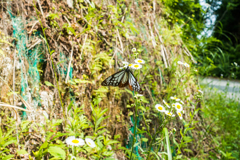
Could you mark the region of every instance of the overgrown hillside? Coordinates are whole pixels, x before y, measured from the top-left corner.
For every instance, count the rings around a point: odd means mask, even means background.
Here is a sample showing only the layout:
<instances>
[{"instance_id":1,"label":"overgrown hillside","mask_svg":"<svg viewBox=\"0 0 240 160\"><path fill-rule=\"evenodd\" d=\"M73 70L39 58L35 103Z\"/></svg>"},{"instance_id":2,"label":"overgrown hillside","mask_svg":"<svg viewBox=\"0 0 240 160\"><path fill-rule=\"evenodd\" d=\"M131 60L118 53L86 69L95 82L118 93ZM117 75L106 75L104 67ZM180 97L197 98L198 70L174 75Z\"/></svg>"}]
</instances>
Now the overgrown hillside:
<instances>
[{"instance_id":1,"label":"overgrown hillside","mask_svg":"<svg viewBox=\"0 0 240 160\"><path fill-rule=\"evenodd\" d=\"M191 64L196 63L184 41L186 42L186 30L185 21L178 22L174 17L175 12L169 8L175 3L144 0L140 1L110 0L106 1L72 0L63 1L55 0L22 0L18 1L0 1L0 8L0 46L1 58L0 69L1 100L0 155L1 159L74 159L103 159L107 160L116 159L184 159L195 157L202 159L206 158L208 153L215 151L215 143L211 143L211 136L206 132L200 110L202 94L199 90L197 79L197 71ZM133 65L128 65L139 83L144 94L140 95L133 91L131 84L123 88L101 85L102 81L123 67L127 62ZM190 2L188 7L200 11L199 5ZM142 60L141 64L137 63L136 59Z\"/></svg>"}]
</instances>

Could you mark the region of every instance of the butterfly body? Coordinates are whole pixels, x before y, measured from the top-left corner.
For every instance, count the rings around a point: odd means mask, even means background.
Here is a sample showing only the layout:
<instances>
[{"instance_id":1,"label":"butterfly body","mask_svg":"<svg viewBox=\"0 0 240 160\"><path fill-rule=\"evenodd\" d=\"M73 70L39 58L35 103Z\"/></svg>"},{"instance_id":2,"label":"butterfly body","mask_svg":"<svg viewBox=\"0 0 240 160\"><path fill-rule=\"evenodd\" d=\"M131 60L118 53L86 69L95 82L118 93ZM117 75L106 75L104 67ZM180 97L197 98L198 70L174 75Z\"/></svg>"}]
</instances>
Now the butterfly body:
<instances>
[{"instance_id":1,"label":"butterfly body","mask_svg":"<svg viewBox=\"0 0 240 160\"><path fill-rule=\"evenodd\" d=\"M124 87L129 86L129 87L131 91L136 91L140 93L140 94L143 93L143 92L139 84L133 74L129 68L128 66L126 69L119 71L110 76L104 80L101 84L103 86L117 86L121 88Z\"/></svg>"}]
</instances>

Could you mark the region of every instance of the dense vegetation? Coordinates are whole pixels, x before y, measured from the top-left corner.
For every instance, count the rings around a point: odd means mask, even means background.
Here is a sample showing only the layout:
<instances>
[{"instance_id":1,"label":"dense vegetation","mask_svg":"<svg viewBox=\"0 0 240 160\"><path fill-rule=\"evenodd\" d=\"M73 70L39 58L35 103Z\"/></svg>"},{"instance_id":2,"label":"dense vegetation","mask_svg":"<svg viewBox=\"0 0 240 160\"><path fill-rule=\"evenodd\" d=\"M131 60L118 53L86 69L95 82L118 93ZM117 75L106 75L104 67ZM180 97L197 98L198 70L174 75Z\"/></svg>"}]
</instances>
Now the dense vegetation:
<instances>
[{"instance_id":1,"label":"dense vegetation","mask_svg":"<svg viewBox=\"0 0 240 160\"><path fill-rule=\"evenodd\" d=\"M200 40L200 49L196 52L196 56L200 66L199 73L202 75L222 77L234 79L239 79L240 77L239 67L240 61L239 56L240 58L240 34L239 27L240 18L239 20L240 0L231 0L233 1L225 0L218 1L212 0L207 0L208 6L206 10L205 18L212 22L214 18L213 15L216 17L216 21L208 24L208 28L205 33ZM208 34L212 32L211 36Z\"/></svg>"},{"instance_id":2,"label":"dense vegetation","mask_svg":"<svg viewBox=\"0 0 240 160\"><path fill-rule=\"evenodd\" d=\"M178 0L147 1L143 0L136 1L114 0L104 1L98 0L94 1L84 0L71 1L49 0L38 1L22 0L17 2L5 3L0 3L1 21L0 31L1 75L1 102L0 125L0 159L75 159L80 160L97 159L101 160L148 159L204 159L239 158L238 147L238 113L230 114L239 108L237 103L228 99L221 94L215 94L211 98L201 91L198 81L197 74L211 75L221 68L216 66L219 60L212 58L220 53L225 54L220 46L225 39L219 34L214 33L212 37L208 37L202 34L205 28L205 21L208 17L208 10L203 10L198 1ZM131 86L123 89L101 86L101 81L125 66L131 67L143 91L142 96L133 91Z\"/></svg>"}]
</instances>

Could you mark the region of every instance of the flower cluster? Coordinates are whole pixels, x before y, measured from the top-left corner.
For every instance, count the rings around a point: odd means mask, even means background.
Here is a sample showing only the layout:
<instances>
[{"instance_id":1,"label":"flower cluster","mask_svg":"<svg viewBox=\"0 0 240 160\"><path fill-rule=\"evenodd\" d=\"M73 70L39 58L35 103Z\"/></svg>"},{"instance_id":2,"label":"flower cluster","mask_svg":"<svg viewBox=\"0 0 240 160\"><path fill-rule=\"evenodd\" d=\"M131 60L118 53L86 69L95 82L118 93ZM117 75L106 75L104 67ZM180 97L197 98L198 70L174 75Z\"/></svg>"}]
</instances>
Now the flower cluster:
<instances>
[{"instance_id":1,"label":"flower cluster","mask_svg":"<svg viewBox=\"0 0 240 160\"><path fill-rule=\"evenodd\" d=\"M137 69L141 69L142 68L142 64L145 64L145 61L141 59L135 59L134 62L136 63L129 63L125 61L122 61L122 62L124 66L119 68L121 69L125 68L129 67L129 68L137 70Z\"/></svg>"},{"instance_id":2,"label":"flower cluster","mask_svg":"<svg viewBox=\"0 0 240 160\"><path fill-rule=\"evenodd\" d=\"M176 97L171 97L169 98L173 100L176 102L172 103L171 107L170 106L164 99L163 102L168 108L174 108L175 108L176 112L180 119L182 119L183 118L182 113L184 113L183 106L181 105L185 103L184 102L178 98ZM173 117L176 115L174 114L170 111L165 109L165 107L159 104L156 104L155 107L158 111L162 112L169 116Z\"/></svg>"},{"instance_id":3,"label":"flower cluster","mask_svg":"<svg viewBox=\"0 0 240 160\"><path fill-rule=\"evenodd\" d=\"M75 138L75 136L71 136L69 137L65 140L66 144L73 146L81 146L85 145L85 141L86 143L87 145L92 148L95 148L96 146L95 142L91 139L90 138L86 138L84 142L84 140L80 138Z\"/></svg>"},{"instance_id":4,"label":"flower cluster","mask_svg":"<svg viewBox=\"0 0 240 160\"><path fill-rule=\"evenodd\" d=\"M175 115L171 112L165 109L166 108L159 104L156 104L155 107L158 111L162 112L169 116L174 117Z\"/></svg>"},{"instance_id":5,"label":"flower cluster","mask_svg":"<svg viewBox=\"0 0 240 160\"><path fill-rule=\"evenodd\" d=\"M143 68L142 67L142 65L140 65L145 63L145 61L140 59L136 59L135 62L137 64L129 63L125 61L121 62L124 64L124 67L119 68L122 69L128 67L132 69L136 69L135 70Z\"/></svg>"}]
</instances>

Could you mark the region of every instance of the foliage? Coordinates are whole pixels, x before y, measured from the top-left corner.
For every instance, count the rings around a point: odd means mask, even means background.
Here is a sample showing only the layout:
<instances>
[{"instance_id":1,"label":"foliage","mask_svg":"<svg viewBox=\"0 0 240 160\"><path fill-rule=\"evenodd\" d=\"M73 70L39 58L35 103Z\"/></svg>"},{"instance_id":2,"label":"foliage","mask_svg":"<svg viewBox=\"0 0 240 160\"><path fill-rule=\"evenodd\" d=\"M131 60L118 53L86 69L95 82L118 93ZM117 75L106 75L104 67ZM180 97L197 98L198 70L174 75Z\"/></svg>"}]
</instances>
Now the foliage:
<instances>
[{"instance_id":1,"label":"foliage","mask_svg":"<svg viewBox=\"0 0 240 160\"><path fill-rule=\"evenodd\" d=\"M196 144L202 135L198 134L202 126L195 130L199 119L197 106L201 101L201 94L197 92L196 73L195 68L191 64L194 60L188 48L192 51L198 50L195 44L202 44L197 40L197 36L203 29L202 11L200 5L191 1L178 1L174 0L159 2L140 1L136 3L122 0L108 2L104 1L93 2L80 0L73 4L74 9L58 1L43 3L33 3L35 13L30 13L37 17L37 25L31 27L41 32L42 45L47 45L43 53L45 57L40 69L43 73L41 79L41 90L54 95L48 104L44 103L40 106L44 111L34 109L34 113L29 114L28 119L20 121L15 131L19 140L20 146L14 154L15 158L19 156L25 156L31 159L101 159L110 160L115 158L116 154L133 159L141 158L152 159L184 159L197 156L202 157L201 151L210 144L202 145ZM141 69L133 71L145 93L139 97L130 91L112 87L103 87L99 84L107 75L115 72L112 68L119 68L125 60L131 62L137 58L141 58L146 62ZM65 139L69 136L74 136L82 139L91 138L97 146L93 148L86 144L82 146L69 146L65 144ZM165 113L153 107L157 104L168 106L163 102L164 98L169 104L169 109L176 117L169 116ZM179 116L177 109L173 107L177 100L170 97L177 96L184 109ZM70 69L74 67L73 78L69 78ZM5 146L4 150L10 155L8 148ZM10 132L10 139L16 136ZM34 97L28 97L33 99L39 94L34 93ZM4 119L5 123L9 123L9 119ZM129 147L121 147L127 143ZM4 130L9 130L8 125ZM23 10L27 13L31 10Z\"/></svg>"},{"instance_id":2,"label":"foliage","mask_svg":"<svg viewBox=\"0 0 240 160\"><path fill-rule=\"evenodd\" d=\"M208 124L204 127L206 128L205 135L211 135L212 137L211 141L208 143L212 143L217 149L217 153L210 151L209 155L212 159L216 159L220 156L224 159L240 159L239 149L240 151L239 144L240 119L239 110L239 102L236 100L227 97L227 90L228 86L226 86L226 92L218 92L220 91L209 89L213 91L211 92L209 91L204 94L203 113L204 119L208 120Z\"/></svg>"},{"instance_id":3,"label":"foliage","mask_svg":"<svg viewBox=\"0 0 240 160\"><path fill-rule=\"evenodd\" d=\"M214 24L207 29L206 30L205 35L203 32L199 41L198 49L195 53L197 60L200 64L199 68L199 72L201 75L208 76L226 77L227 78L237 79L240 77L239 66L240 61L239 60L240 53L239 46L239 36L240 34L238 29L239 27L237 22L239 21L238 13L239 9L239 0L230 1L226 0L218 1L213 0L211 1L206 1L209 7L206 10L205 18L208 22L211 21L213 14L216 16L216 20ZM211 36L209 36L209 32L213 32Z\"/></svg>"},{"instance_id":4,"label":"foliage","mask_svg":"<svg viewBox=\"0 0 240 160\"><path fill-rule=\"evenodd\" d=\"M5 131L5 129L1 127L0 130L0 157L1 159L5 159L6 160L11 158L15 156L11 154L10 155L10 150L9 146L12 145L17 145L17 140L15 136L13 136L13 135L15 128L7 128ZM2 113L1 113L2 115L4 114Z\"/></svg>"}]
</instances>

